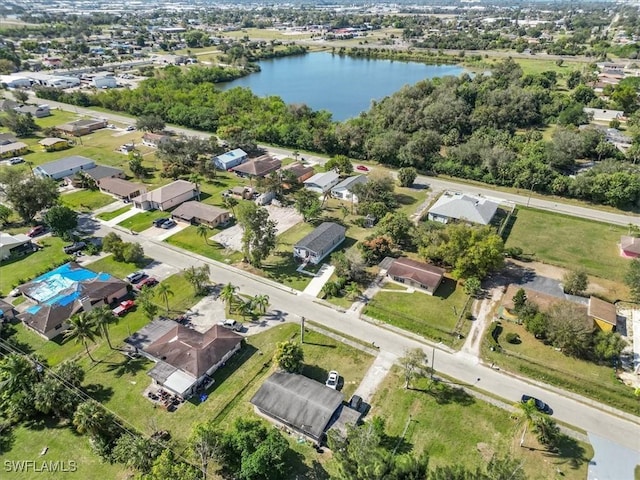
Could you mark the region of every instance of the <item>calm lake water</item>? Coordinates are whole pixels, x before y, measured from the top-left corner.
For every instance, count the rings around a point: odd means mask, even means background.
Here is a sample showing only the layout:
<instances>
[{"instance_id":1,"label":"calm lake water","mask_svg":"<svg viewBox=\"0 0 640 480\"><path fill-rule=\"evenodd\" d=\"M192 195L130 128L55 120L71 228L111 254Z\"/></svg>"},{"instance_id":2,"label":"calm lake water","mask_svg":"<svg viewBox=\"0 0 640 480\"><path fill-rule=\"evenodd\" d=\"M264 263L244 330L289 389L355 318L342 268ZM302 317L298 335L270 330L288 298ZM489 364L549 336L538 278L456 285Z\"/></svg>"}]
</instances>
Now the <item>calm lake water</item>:
<instances>
[{"instance_id":1,"label":"calm lake water","mask_svg":"<svg viewBox=\"0 0 640 480\"><path fill-rule=\"evenodd\" d=\"M334 120L340 121L357 116L361 112L369 109L372 100L379 100L399 90L405 85L414 84L421 80L446 76L458 76L465 70L461 67L453 65L426 65L420 63L354 58L324 52L260 61L261 71L225 84L220 85L224 89L240 86L249 88L258 96L278 95L287 103L304 103L315 110L325 109L332 113Z\"/></svg>"}]
</instances>

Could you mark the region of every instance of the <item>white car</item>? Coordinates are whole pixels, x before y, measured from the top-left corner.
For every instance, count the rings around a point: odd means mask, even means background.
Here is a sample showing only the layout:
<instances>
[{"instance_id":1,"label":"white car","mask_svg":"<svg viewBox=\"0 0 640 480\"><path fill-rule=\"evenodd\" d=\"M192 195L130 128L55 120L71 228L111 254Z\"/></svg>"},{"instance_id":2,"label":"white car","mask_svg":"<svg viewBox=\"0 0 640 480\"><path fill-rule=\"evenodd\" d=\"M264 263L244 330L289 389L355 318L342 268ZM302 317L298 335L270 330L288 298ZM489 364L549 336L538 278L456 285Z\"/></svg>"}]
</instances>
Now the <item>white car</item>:
<instances>
[{"instance_id":1,"label":"white car","mask_svg":"<svg viewBox=\"0 0 640 480\"><path fill-rule=\"evenodd\" d=\"M333 389L337 389L339 379L339 375L337 371L330 371L329 374L328 378L325 384L328 387Z\"/></svg>"}]
</instances>

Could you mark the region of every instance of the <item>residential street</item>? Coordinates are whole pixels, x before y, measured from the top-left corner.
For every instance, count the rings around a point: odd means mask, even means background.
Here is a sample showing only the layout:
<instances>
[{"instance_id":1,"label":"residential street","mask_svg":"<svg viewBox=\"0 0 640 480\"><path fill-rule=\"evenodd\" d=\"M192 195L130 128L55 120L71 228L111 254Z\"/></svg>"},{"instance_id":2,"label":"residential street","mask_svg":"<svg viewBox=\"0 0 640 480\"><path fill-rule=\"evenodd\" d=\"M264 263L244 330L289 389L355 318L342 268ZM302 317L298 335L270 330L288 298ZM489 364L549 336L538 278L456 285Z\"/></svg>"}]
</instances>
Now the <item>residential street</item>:
<instances>
[{"instance_id":1,"label":"residential street","mask_svg":"<svg viewBox=\"0 0 640 480\"><path fill-rule=\"evenodd\" d=\"M271 281L178 249L167 244L131 235L119 229L117 233L126 241L141 241L147 255L159 261L179 269L209 263L212 280L219 283L232 282L246 295L269 294L272 309L281 310L286 318L296 321L303 316L336 331L373 343L383 352L401 357L406 349L420 347L426 350L431 358L432 347L360 319L356 316L345 314L324 306L311 297L300 293ZM471 355L463 353L451 354L438 349L435 355L435 370L459 380L460 384L473 385L516 403L524 392L535 396L550 404L557 419L619 444L638 453L638 463L640 463L640 419L589 400L549 386L538 386L479 364ZM97 234L101 237L114 230L100 224Z\"/></svg>"}]
</instances>

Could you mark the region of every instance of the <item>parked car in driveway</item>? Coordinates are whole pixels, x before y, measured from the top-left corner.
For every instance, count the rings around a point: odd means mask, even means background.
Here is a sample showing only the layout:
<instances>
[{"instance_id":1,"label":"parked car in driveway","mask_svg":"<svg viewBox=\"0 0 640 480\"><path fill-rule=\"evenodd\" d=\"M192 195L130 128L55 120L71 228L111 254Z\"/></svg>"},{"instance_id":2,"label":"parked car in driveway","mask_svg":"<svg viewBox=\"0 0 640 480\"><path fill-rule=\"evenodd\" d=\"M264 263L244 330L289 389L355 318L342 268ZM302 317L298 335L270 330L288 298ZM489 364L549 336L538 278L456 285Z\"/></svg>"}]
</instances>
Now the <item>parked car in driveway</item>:
<instances>
[{"instance_id":1,"label":"parked car in driveway","mask_svg":"<svg viewBox=\"0 0 640 480\"><path fill-rule=\"evenodd\" d=\"M339 379L339 375L337 371L330 371L329 374L328 378L325 384L326 386L335 390L337 389Z\"/></svg>"},{"instance_id":2,"label":"parked car in driveway","mask_svg":"<svg viewBox=\"0 0 640 480\"><path fill-rule=\"evenodd\" d=\"M356 168L356 170L366 172L370 171L369 170L369 168L363 165L357 165Z\"/></svg>"},{"instance_id":3,"label":"parked car in driveway","mask_svg":"<svg viewBox=\"0 0 640 480\"><path fill-rule=\"evenodd\" d=\"M34 237L43 234L46 230L45 226L41 225L35 225L27 234L27 236L32 237Z\"/></svg>"},{"instance_id":4,"label":"parked car in driveway","mask_svg":"<svg viewBox=\"0 0 640 480\"><path fill-rule=\"evenodd\" d=\"M166 222L170 221L170 219L168 218L159 218L154 220L153 220L152 224L156 227L160 227Z\"/></svg>"},{"instance_id":5,"label":"parked car in driveway","mask_svg":"<svg viewBox=\"0 0 640 480\"><path fill-rule=\"evenodd\" d=\"M24 163L25 161L23 157L14 157L9 160L9 164L12 165L18 165L16 164Z\"/></svg>"},{"instance_id":6,"label":"parked car in driveway","mask_svg":"<svg viewBox=\"0 0 640 480\"><path fill-rule=\"evenodd\" d=\"M538 411L551 415L553 412L549 405L542 401L534 397L524 394L523 394L521 398L521 403L527 403L531 400L533 400L535 406Z\"/></svg>"},{"instance_id":7,"label":"parked car in driveway","mask_svg":"<svg viewBox=\"0 0 640 480\"><path fill-rule=\"evenodd\" d=\"M112 311L113 314L118 317L123 315L130 310L135 307L135 302L132 300L127 300L122 302L114 309Z\"/></svg>"},{"instance_id":8,"label":"parked car in driveway","mask_svg":"<svg viewBox=\"0 0 640 480\"><path fill-rule=\"evenodd\" d=\"M219 322L219 325L237 332L237 331L241 331L243 327L243 324L235 320L231 319L228 319L222 322Z\"/></svg>"},{"instance_id":9,"label":"parked car in driveway","mask_svg":"<svg viewBox=\"0 0 640 480\"><path fill-rule=\"evenodd\" d=\"M160 228L165 229L170 229L176 226L177 224L174 220L170 219L166 219L168 220L166 221L160 225Z\"/></svg>"},{"instance_id":10,"label":"parked car in driveway","mask_svg":"<svg viewBox=\"0 0 640 480\"><path fill-rule=\"evenodd\" d=\"M139 282L146 277L148 277L146 273L142 271L137 271L126 276L124 279L132 284L135 284Z\"/></svg>"},{"instance_id":11,"label":"parked car in driveway","mask_svg":"<svg viewBox=\"0 0 640 480\"><path fill-rule=\"evenodd\" d=\"M142 288L146 287L150 288L158 284L158 280L152 277L148 277L143 279L134 287L138 290L142 290Z\"/></svg>"},{"instance_id":12,"label":"parked car in driveway","mask_svg":"<svg viewBox=\"0 0 640 480\"><path fill-rule=\"evenodd\" d=\"M79 252L85 248L86 247L86 243L82 241L78 242L76 242L72 244L64 246L63 249L64 253L69 254L71 254Z\"/></svg>"}]
</instances>

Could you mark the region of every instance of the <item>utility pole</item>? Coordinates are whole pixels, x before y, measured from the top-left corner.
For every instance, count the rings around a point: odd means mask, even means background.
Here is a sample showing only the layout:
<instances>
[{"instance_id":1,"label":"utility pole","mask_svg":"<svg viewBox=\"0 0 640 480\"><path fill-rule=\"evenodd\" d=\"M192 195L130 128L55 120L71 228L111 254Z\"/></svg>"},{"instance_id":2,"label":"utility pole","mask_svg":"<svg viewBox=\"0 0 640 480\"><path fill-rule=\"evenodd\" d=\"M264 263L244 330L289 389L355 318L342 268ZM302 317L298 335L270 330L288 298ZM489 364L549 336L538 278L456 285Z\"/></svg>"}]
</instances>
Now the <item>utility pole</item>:
<instances>
[{"instance_id":1,"label":"utility pole","mask_svg":"<svg viewBox=\"0 0 640 480\"><path fill-rule=\"evenodd\" d=\"M305 316L301 317L301 343L304 343L305 322L305 321Z\"/></svg>"},{"instance_id":2,"label":"utility pole","mask_svg":"<svg viewBox=\"0 0 640 480\"><path fill-rule=\"evenodd\" d=\"M430 374L430 380L433 380L434 372L435 354L435 347L433 347L432 352L432 362Z\"/></svg>"}]
</instances>

